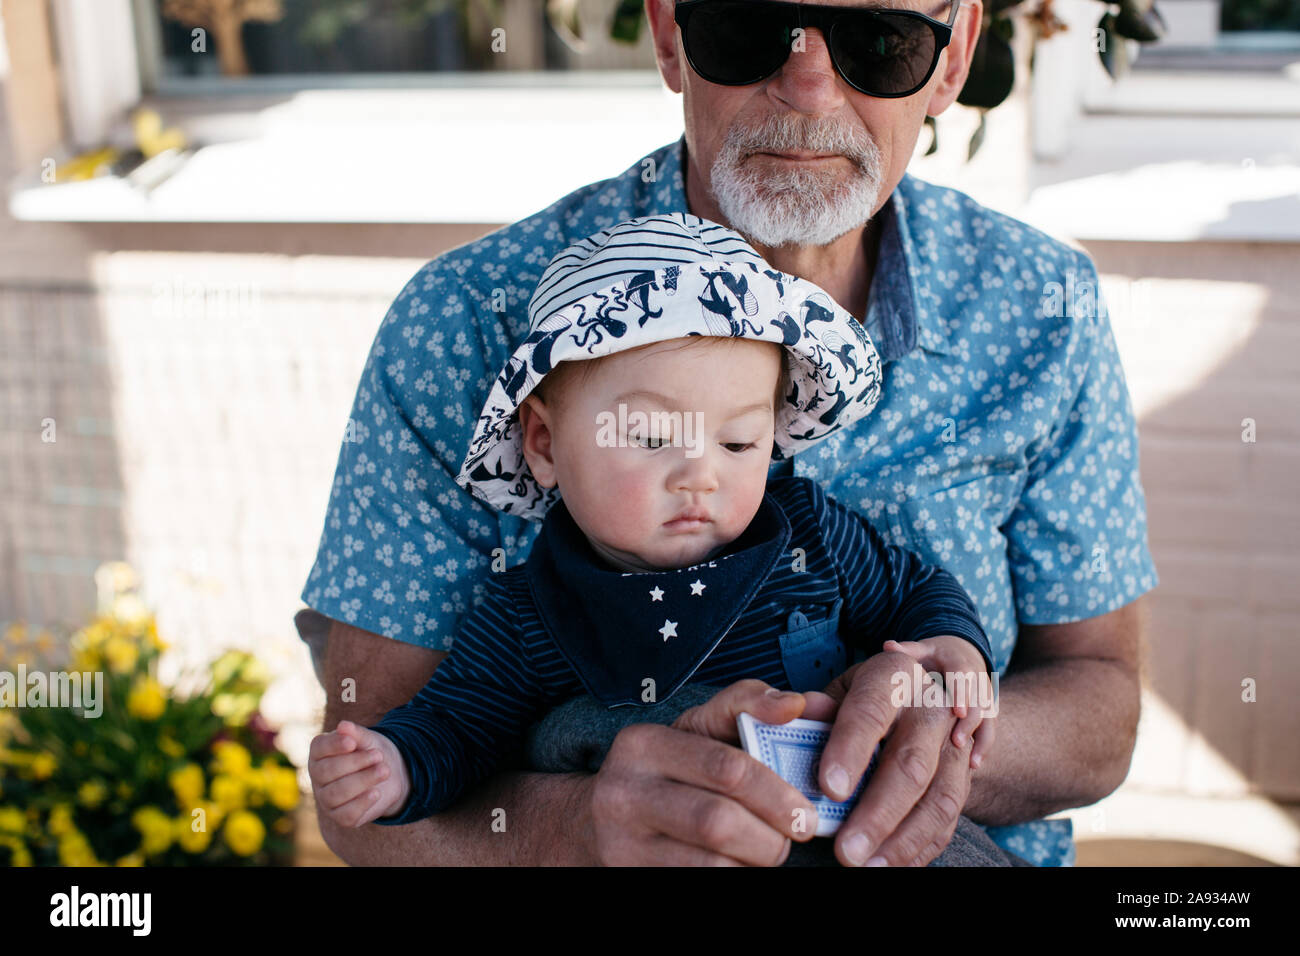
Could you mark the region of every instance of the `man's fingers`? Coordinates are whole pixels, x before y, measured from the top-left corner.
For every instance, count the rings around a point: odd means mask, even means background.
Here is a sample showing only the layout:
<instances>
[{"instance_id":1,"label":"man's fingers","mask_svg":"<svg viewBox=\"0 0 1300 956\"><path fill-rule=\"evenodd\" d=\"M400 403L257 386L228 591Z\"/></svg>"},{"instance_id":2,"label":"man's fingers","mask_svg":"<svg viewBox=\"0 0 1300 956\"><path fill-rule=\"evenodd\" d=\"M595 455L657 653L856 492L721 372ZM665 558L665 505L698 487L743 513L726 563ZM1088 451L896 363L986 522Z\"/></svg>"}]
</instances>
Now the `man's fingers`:
<instances>
[{"instance_id":1,"label":"man's fingers","mask_svg":"<svg viewBox=\"0 0 1300 956\"><path fill-rule=\"evenodd\" d=\"M884 859L889 866L909 866L923 859L918 865L926 865L946 847L956 829L960 813L969 793L969 748L956 748L946 744L939 755L939 762L934 777L925 793L905 817L873 852L872 856Z\"/></svg>"},{"instance_id":2,"label":"man's fingers","mask_svg":"<svg viewBox=\"0 0 1300 956\"><path fill-rule=\"evenodd\" d=\"M843 801L850 797L868 764L877 744L882 740L896 720L898 706L891 691L895 674L901 674L908 679L921 681L923 673L919 664L903 653L890 652L876 655L857 667L836 713L830 736L821 759L818 781L820 787L832 800Z\"/></svg>"},{"instance_id":3,"label":"man's fingers","mask_svg":"<svg viewBox=\"0 0 1300 956\"><path fill-rule=\"evenodd\" d=\"M805 700L804 711L799 715L801 718L826 722L833 722L839 706L839 701L827 694L815 691L809 691L804 694Z\"/></svg>"},{"instance_id":4,"label":"man's fingers","mask_svg":"<svg viewBox=\"0 0 1300 956\"><path fill-rule=\"evenodd\" d=\"M790 691L780 691L756 679L747 679L735 683L718 692L712 699L682 713L672 725L676 729L731 743L738 743L737 717L742 712L748 712L757 719L769 723L785 723L801 714L804 709L803 695Z\"/></svg>"},{"instance_id":5,"label":"man's fingers","mask_svg":"<svg viewBox=\"0 0 1300 956\"><path fill-rule=\"evenodd\" d=\"M935 775L941 750L945 746L952 750L948 737L954 719L946 708L908 708L903 711L881 751L879 761L858 802L835 838L836 853L842 862L852 865L864 865L899 826L926 793ZM937 808L932 806L926 812L936 814L934 825L926 843L940 830Z\"/></svg>"},{"instance_id":6,"label":"man's fingers","mask_svg":"<svg viewBox=\"0 0 1300 956\"><path fill-rule=\"evenodd\" d=\"M716 867L741 867L746 865L736 859L666 837L658 836L652 838L656 864L664 866L697 867L703 866Z\"/></svg>"},{"instance_id":7,"label":"man's fingers","mask_svg":"<svg viewBox=\"0 0 1300 956\"><path fill-rule=\"evenodd\" d=\"M730 797L662 779L647 795L648 825L671 843L695 849L695 855L707 857L722 855L745 865L774 866L785 861L791 841Z\"/></svg>"},{"instance_id":8,"label":"man's fingers","mask_svg":"<svg viewBox=\"0 0 1300 956\"><path fill-rule=\"evenodd\" d=\"M790 837L802 841L811 838L816 826L815 808L799 791L741 749L701 735L663 726L646 724L626 728L619 737L634 731L628 744L636 748L641 772L728 798L740 810L765 824L773 836ZM691 814L719 812L713 803L714 810L703 810L697 803L682 801L671 810L672 821L662 814L656 814L666 827L671 822L674 827L660 831L675 834L681 832L697 834L700 821ZM728 821L708 818L704 823L723 829L734 824ZM707 842L710 833L705 831L706 845L719 850L718 844Z\"/></svg>"}]
</instances>

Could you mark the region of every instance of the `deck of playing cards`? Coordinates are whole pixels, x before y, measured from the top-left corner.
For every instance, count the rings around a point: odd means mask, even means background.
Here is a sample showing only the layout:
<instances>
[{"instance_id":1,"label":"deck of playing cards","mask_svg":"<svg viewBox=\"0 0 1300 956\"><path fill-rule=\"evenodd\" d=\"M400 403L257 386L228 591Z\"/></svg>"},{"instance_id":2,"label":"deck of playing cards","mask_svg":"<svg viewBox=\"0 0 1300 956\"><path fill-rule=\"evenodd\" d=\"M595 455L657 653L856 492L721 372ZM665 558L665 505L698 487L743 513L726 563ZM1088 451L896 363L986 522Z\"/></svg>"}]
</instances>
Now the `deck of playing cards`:
<instances>
[{"instance_id":1,"label":"deck of playing cards","mask_svg":"<svg viewBox=\"0 0 1300 956\"><path fill-rule=\"evenodd\" d=\"M816 808L818 820L815 836L829 836L835 833L856 803L875 766L880 749L878 745L861 780L852 796L844 802L832 801L821 791L817 781L821 754L829 738L831 724L817 720L794 719L784 724L770 724L759 721L750 714L741 712L737 718L740 740L745 751L768 767L806 796Z\"/></svg>"}]
</instances>

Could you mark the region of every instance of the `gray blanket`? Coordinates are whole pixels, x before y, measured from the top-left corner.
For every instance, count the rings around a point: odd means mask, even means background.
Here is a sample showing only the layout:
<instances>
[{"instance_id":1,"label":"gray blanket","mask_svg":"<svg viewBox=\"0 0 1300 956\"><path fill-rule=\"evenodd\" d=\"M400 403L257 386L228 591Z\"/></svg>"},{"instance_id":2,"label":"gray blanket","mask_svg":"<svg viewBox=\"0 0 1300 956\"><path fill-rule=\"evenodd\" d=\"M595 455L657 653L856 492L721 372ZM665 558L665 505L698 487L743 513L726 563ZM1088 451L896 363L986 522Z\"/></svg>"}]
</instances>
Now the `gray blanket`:
<instances>
[{"instance_id":1,"label":"gray blanket","mask_svg":"<svg viewBox=\"0 0 1300 956\"><path fill-rule=\"evenodd\" d=\"M686 685L668 700L648 707L623 707L608 709L590 697L577 698L555 709L529 730L525 746L525 761L531 769L543 772L597 772L617 733L631 723L671 724L685 710L711 699L719 688L702 685ZM963 815L948 846L929 866L1028 866L1032 864L999 848L981 827ZM839 866L834 856L831 838L815 838L807 843L793 843L785 866Z\"/></svg>"}]
</instances>

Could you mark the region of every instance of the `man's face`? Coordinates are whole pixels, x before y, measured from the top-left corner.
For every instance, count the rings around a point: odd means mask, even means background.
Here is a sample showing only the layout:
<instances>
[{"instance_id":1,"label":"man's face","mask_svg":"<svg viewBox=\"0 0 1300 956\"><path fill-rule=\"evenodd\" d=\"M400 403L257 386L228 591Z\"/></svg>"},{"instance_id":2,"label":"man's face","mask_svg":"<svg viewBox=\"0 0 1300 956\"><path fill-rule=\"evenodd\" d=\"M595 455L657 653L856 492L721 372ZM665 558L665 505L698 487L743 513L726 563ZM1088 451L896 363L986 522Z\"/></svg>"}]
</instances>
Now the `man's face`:
<instances>
[{"instance_id":1,"label":"man's face","mask_svg":"<svg viewBox=\"0 0 1300 956\"><path fill-rule=\"evenodd\" d=\"M586 379L569 378L562 394L545 403L530 395L520 410L525 456L536 480L545 487L559 485L565 505L598 554L615 567L637 571L687 567L710 559L748 527L763 498L774 440L774 400L783 349L776 342L700 337L667 341L615 354L601 361ZM673 520L689 509L699 509L705 520Z\"/></svg>"},{"instance_id":2,"label":"man's face","mask_svg":"<svg viewBox=\"0 0 1300 956\"><path fill-rule=\"evenodd\" d=\"M912 157L926 114L942 112L955 98L964 79L974 35L966 27L977 27L981 11L977 3L962 10L954 28L953 44L943 52L935 71L923 89L904 98L877 98L857 91L836 73L824 35L816 28L805 29L802 51L793 51L782 68L762 82L740 87L717 85L700 77L688 64L673 14L674 0L648 0L661 72L672 91L683 93L687 144L691 159L690 175L704 178L704 190L691 189L692 199L707 195L717 208L692 209L706 218L718 218L758 244L769 248L787 244L821 246L866 223L893 191ZM831 6L907 9L946 20L952 6L942 0L824 0Z\"/></svg>"}]
</instances>

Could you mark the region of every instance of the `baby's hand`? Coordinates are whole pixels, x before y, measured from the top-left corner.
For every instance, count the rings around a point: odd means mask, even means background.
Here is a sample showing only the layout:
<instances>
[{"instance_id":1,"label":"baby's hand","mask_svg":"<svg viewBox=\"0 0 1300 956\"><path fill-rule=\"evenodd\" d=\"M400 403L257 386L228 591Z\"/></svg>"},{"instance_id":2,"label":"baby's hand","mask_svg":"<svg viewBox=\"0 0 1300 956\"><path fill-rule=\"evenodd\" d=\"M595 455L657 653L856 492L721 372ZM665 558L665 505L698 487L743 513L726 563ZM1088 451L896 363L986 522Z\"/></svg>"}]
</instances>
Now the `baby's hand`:
<instances>
[{"instance_id":1,"label":"baby's hand","mask_svg":"<svg viewBox=\"0 0 1300 956\"><path fill-rule=\"evenodd\" d=\"M310 744L308 766L318 810L342 826L360 827L380 817L396 814L405 804L410 793L409 774L400 753L388 737L349 721L340 721L335 732L317 735Z\"/></svg>"},{"instance_id":2,"label":"baby's hand","mask_svg":"<svg viewBox=\"0 0 1300 956\"><path fill-rule=\"evenodd\" d=\"M886 641L881 647L885 650L900 651L914 658L928 669L944 672L986 674L986 669L982 655L970 642L955 636L940 636L913 642ZM954 700L953 713L960 718L954 729L952 738L953 744L959 748L964 746L966 736L971 736L974 741L970 765L973 769L978 767L992 747L996 732L994 713L985 715L978 706L969 708Z\"/></svg>"}]
</instances>

